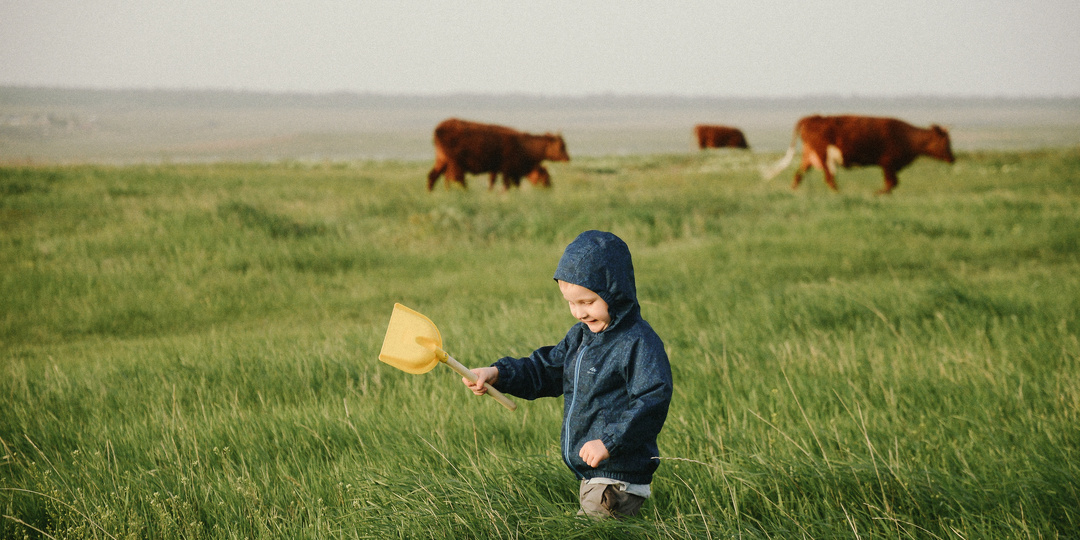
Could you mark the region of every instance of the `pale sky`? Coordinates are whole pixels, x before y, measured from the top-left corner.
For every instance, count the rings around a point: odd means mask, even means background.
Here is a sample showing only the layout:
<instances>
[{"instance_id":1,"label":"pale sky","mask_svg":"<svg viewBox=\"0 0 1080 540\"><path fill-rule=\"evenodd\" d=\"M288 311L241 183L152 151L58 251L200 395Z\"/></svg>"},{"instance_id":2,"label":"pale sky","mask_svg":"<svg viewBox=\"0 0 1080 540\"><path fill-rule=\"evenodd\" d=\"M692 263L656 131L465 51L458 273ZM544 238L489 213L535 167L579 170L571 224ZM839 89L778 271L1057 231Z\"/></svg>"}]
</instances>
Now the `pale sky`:
<instances>
[{"instance_id":1,"label":"pale sky","mask_svg":"<svg viewBox=\"0 0 1080 540\"><path fill-rule=\"evenodd\" d=\"M560 95L619 94L768 97L829 94L847 96L954 95L971 96L1080 96L1080 0L900 0L896 1L756 0L739 1L667 0L660 2L565 0L0 0L0 85L108 88L216 89L285 92L360 92L421 94L472 93Z\"/></svg>"}]
</instances>

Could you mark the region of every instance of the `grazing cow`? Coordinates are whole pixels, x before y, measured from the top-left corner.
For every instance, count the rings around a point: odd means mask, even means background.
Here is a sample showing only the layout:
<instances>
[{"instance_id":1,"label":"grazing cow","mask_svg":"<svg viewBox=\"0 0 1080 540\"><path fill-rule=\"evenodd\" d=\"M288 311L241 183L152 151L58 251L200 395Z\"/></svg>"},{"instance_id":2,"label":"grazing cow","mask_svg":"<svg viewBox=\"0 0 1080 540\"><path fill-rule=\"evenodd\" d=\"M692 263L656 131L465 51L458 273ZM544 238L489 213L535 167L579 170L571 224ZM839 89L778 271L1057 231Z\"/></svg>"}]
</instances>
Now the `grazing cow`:
<instances>
[{"instance_id":1,"label":"grazing cow","mask_svg":"<svg viewBox=\"0 0 1080 540\"><path fill-rule=\"evenodd\" d=\"M717 125L696 125L694 130L698 143L700 149L715 148L735 148L748 149L749 147L743 133L739 129L735 128Z\"/></svg>"},{"instance_id":2,"label":"grazing cow","mask_svg":"<svg viewBox=\"0 0 1080 540\"><path fill-rule=\"evenodd\" d=\"M812 166L823 171L826 183L833 191L838 191L834 176L837 164L847 168L855 166L880 166L884 173L884 187L878 194L889 194L898 184L897 173L922 154L951 164L955 161L948 131L935 124L926 129L915 127L898 119L860 116L815 116L802 117L796 124L790 146L785 156L764 174L767 180L774 177L791 163L799 138L804 143L802 162L794 177L792 188L797 188L805 172Z\"/></svg>"},{"instance_id":3,"label":"grazing cow","mask_svg":"<svg viewBox=\"0 0 1080 540\"><path fill-rule=\"evenodd\" d=\"M527 176L533 185L550 186L550 174L541 164L542 160L569 161L565 143L561 135L533 135L502 126L478 123L452 118L440 123L434 131L435 163L428 175L427 189L431 191L440 175L445 174L446 187L450 188L451 182L457 182L466 187L465 174L489 173L489 189L493 188L497 176L501 173L504 189L519 185L523 176Z\"/></svg>"}]
</instances>

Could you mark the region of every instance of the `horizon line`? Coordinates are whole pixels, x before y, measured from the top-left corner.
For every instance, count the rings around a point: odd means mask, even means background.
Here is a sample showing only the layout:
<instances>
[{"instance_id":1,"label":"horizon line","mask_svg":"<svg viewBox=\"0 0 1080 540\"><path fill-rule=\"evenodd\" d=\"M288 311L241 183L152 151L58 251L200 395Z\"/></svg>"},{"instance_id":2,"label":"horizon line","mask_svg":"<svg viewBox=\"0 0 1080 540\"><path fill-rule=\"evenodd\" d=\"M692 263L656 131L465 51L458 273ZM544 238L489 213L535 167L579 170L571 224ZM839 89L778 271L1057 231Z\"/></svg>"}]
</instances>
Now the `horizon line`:
<instances>
[{"instance_id":1,"label":"horizon line","mask_svg":"<svg viewBox=\"0 0 1080 540\"><path fill-rule=\"evenodd\" d=\"M545 100L554 99L584 100L591 99L675 99L691 101L696 100L792 100L815 99L880 100L936 99L1009 100L1069 100L1080 99L1080 94L1036 94L923 92L919 93L895 93L827 92L796 94L724 94L603 91L599 92L550 93L515 91L498 92L469 90L434 92L405 92L361 90L274 90L207 86L203 87L157 86L115 86L24 84L0 82L0 90L39 91L57 91L119 93L123 92L221 94L285 97L387 97L444 99L449 98L511 98Z\"/></svg>"}]
</instances>

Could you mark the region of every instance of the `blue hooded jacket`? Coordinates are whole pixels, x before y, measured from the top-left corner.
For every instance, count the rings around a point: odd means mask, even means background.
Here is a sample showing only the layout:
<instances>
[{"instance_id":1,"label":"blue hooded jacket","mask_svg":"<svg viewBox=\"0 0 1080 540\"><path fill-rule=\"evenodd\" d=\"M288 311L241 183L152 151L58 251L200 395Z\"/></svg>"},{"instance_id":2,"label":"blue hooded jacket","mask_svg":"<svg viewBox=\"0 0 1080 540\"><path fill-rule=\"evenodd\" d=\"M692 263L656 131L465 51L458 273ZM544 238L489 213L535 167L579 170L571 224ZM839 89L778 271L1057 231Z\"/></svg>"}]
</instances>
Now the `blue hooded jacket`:
<instances>
[{"instance_id":1,"label":"blue hooded jacket","mask_svg":"<svg viewBox=\"0 0 1080 540\"><path fill-rule=\"evenodd\" d=\"M604 477L635 484L649 484L659 463L656 439L666 419L673 388L670 366L662 341L640 314L630 251L623 241L611 233L586 230L566 248L553 277L594 291L607 303L611 321L603 331L594 334L583 322L576 323L558 345L539 348L526 358L505 357L492 364L500 370L495 388L527 400L564 395L564 415L561 439L561 452L566 465L580 478ZM602 440L611 457L594 468L589 466L577 455L584 443L596 439Z\"/></svg>"}]
</instances>

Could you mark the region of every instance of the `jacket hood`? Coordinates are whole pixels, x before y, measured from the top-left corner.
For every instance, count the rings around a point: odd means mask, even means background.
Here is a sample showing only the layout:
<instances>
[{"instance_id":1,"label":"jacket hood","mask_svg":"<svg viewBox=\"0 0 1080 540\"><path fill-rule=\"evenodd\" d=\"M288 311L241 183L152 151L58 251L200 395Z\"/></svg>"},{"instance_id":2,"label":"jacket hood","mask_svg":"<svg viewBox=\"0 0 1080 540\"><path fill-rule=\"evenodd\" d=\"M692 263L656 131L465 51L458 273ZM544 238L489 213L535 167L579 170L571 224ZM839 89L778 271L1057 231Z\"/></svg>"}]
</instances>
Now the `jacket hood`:
<instances>
[{"instance_id":1,"label":"jacket hood","mask_svg":"<svg viewBox=\"0 0 1080 540\"><path fill-rule=\"evenodd\" d=\"M582 233L567 246L559 262L553 278L584 287L592 291L602 298L608 305L611 322L602 333L619 326L622 321L635 319L640 316L640 309L636 295L636 287L631 256L628 246L613 233L591 230Z\"/></svg>"}]
</instances>

